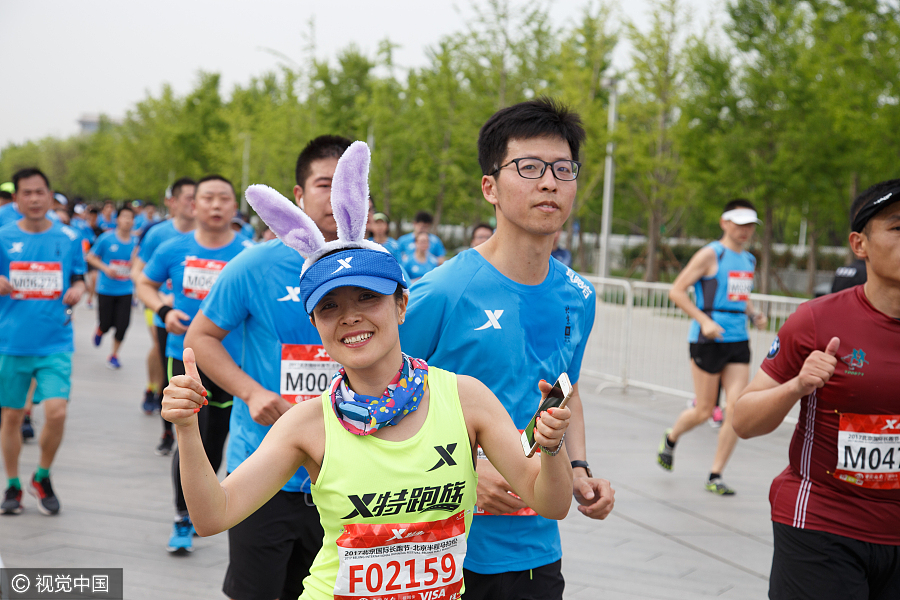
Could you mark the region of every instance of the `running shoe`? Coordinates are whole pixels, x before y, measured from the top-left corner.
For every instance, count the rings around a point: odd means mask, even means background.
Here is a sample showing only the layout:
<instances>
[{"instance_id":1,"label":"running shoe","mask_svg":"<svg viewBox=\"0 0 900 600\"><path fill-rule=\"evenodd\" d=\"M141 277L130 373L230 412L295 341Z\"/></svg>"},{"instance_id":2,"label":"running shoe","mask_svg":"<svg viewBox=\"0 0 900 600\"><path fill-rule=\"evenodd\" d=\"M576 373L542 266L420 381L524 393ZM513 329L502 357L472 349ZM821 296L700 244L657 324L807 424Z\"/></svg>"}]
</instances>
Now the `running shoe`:
<instances>
[{"instance_id":1,"label":"running shoe","mask_svg":"<svg viewBox=\"0 0 900 600\"><path fill-rule=\"evenodd\" d=\"M712 417L708 421L709 426L715 429L721 428L723 422L724 416L724 412L718 405L714 409Z\"/></svg>"},{"instance_id":2,"label":"running shoe","mask_svg":"<svg viewBox=\"0 0 900 600\"><path fill-rule=\"evenodd\" d=\"M38 507L41 512L46 515L54 515L58 513L60 509L60 504L52 488L49 476L38 482L33 476L31 483L28 489L29 493L36 497L38 501Z\"/></svg>"},{"instance_id":3,"label":"running shoe","mask_svg":"<svg viewBox=\"0 0 900 600\"><path fill-rule=\"evenodd\" d=\"M99 327L95 332L92 339L93 344L95 347L99 347L101 343L103 334L100 330Z\"/></svg>"},{"instance_id":4,"label":"running shoe","mask_svg":"<svg viewBox=\"0 0 900 600\"><path fill-rule=\"evenodd\" d=\"M667 439L672 430L668 428L665 432L660 444L658 452L658 464L663 468L669 471L673 471L674 453L674 448L669 447L667 443Z\"/></svg>"},{"instance_id":5,"label":"running shoe","mask_svg":"<svg viewBox=\"0 0 900 600\"><path fill-rule=\"evenodd\" d=\"M159 444L155 450L155 454L162 456L166 456L171 454L173 448L174 442L174 438L171 432L166 431L163 435Z\"/></svg>"},{"instance_id":6,"label":"running shoe","mask_svg":"<svg viewBox=\"0 0 900 600\"><path fill-rule=\"evenodd\" d=\"M116 356L109 356L107 363L107 368L113 370L117 370L121 368L121 364Z\"/></svg>"},{"instance_id":7,"label":"running shoe","mask_svg":"<svg viewBox=\"0 0 900 600\"><path fill-rule=\"evenodd\" d=\"M188 515L175 520L173 527L173 531L167 546L168 552L175 554L184 554L192 552L192 539L194 532L194 528Z\"/></svg>"},{"instance_id":8,"label":"running shoe","mask_svg":"<svg viewBox=\"0 0 900 600\"><path fill-rule=\"evenodd\" d=\"M3 501L0 505L0 514L20 514L23 509L21 502L22 498L22 491L20 488L8 487L5 492Z\"/></svg>"},{"instance_id":9,"label":"running shoe","mask_svg":"<svg viewBox=\"0 0 900 600\"><path fill-rule=\"evenodd\" d=\"M35 434L31 418L29 414L25 414L22 425L21 430L23 441L26 441L35 437Z\"/></svg>"},{"instance_id":10,"label":"running shoe","mask_svg":"<svg viewBox=\"0 0 900 600\"><path fill-rule=\"evenodd\" d=\"M148 389L145 393L144 399L142 403L142 409L147 415L151 415L159 410L159 405L157 401L157 395L152 391Z\"/></svg>"},{"instance_id":11,"label":"running shoe","mask_svg":"<svg viewBox=\"0 0 900 600\"><path fill-rule=\"evenodd\" d=\"M705 486L706 490L712 493L719 495L727 496L734 495L735 491L731 488L720 478L716 478L714 479L708 480Z\"/></svg>"}]
</instances>

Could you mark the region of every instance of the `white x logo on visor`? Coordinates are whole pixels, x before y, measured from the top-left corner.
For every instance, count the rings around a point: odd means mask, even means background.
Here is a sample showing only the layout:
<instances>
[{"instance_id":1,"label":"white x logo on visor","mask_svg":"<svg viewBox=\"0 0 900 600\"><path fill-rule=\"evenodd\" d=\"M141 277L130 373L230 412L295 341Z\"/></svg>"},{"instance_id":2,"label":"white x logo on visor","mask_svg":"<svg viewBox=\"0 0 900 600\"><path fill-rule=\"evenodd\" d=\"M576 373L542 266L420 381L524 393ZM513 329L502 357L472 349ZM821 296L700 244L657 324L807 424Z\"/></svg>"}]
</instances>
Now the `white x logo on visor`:
<instances>
[{"instance_id":1,"label":"white x logo on visor","mask_svg":"<svg viewBox=\"0 0 900 600\"><path fill-rule=\"evenodd\" d=\"M350 269L351 265L349 264L353 257L351 256L346 259L337 259L340 265L332 274L334 274L344 269Z\"/></svg>"}]
</instances>

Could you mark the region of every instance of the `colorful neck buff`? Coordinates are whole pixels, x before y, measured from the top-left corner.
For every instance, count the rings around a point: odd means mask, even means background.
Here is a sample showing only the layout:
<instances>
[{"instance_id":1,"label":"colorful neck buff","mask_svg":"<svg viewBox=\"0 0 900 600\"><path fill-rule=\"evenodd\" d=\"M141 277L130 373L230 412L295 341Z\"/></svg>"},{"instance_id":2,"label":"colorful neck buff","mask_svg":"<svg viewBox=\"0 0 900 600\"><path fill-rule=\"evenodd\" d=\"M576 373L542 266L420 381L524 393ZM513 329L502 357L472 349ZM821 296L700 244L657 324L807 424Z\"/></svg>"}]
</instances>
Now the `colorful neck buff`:
<instances>
[{"instance_id":1,"label":"colorful neck buff","mask_svg":"<svg viewBox=\"0 0 900 600\"><path fill-rule=\"evenodd\" d=\"M428 374L428 366L425 361L402 354L403 364L389 384L381 397L369 396L354 392L346 386L346 372L342 367L333 377L331 385L331 400L333 409L339 421L346 430L357 435L368 435L385 426L396 425L408 414L417 411L426 387Z\"/></svg>"}]
</instances>

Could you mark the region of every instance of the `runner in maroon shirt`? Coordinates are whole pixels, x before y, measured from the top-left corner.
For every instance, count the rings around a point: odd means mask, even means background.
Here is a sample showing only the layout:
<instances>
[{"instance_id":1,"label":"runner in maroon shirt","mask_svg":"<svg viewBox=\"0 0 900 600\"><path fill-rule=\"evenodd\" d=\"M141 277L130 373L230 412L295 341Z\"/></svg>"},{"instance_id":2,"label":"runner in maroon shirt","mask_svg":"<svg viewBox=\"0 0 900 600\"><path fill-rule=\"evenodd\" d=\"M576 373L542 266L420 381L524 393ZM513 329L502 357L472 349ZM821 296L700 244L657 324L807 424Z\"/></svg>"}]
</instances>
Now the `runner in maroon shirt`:
<instances>
[{"instance_id":1,"label":"runner in maroon shirt","mask_svg":"<svg viewBox=\"0 0 900 600\"><path fill-rule=\"evenodd\" d=\"M797 401L801 401L800 415L790 447L790 464L773 482L770 492L775 543L769 598L900 599L900 332L900 179L880 183L862 193L852 204L853 230L849 237L852 251L867 262L868 283L805 303L785 322L758 374L741 395L735 407L734 428L743 439L774 431Z\"/></svg>"}]
</instances>

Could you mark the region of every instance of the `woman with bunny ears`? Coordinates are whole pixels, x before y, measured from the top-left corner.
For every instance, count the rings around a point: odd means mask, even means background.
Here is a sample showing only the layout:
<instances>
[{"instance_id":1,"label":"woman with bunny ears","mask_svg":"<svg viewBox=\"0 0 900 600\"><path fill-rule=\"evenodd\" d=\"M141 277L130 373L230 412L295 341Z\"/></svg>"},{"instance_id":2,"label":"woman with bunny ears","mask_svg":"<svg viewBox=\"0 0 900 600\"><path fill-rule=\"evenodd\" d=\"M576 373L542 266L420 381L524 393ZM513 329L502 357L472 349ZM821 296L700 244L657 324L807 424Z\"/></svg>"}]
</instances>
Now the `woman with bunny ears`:
<instances>
[{"instance_id":1,"label":"woman with bunny ears","mask_svg":"<svg viewBox=\"0 0 900 600\"><path fill-rule=\"evenodd\" d=\"M332 186L332 201L339 239L328 244L308 216L269 187L252 185L246 194L252 206L283 242L307 257L300 282L300 298L329 355L342 366L321 399L296 404L274 424L259 448L220 484L208 462L198 432L196 413L205 400L190 348L185 350L186 375L173 378L165 391L162 415L175 424L179 440L183 486L198 534L211 536L240 522L275 494L301 465L307 469L326 536L304 586L303 599L369 597L414 592L434 597L458 598L463 586L462 567L475 498L475 450L479 444L522 499L546 518L563 519L569 508L573 474L562 443L571 411L551 408L537 424L535 438L542 447L540 458L527 459L522 451L518 431L496 397L479 381L428 366L424 361L402 354L398 329L405 316L409 286L396 260L383 247L363 239L366 222L369 152L365 143L355 142L340 159ZM542 380L540 390L546 394L551 386Z\"/></svg>"}]
</instances>

